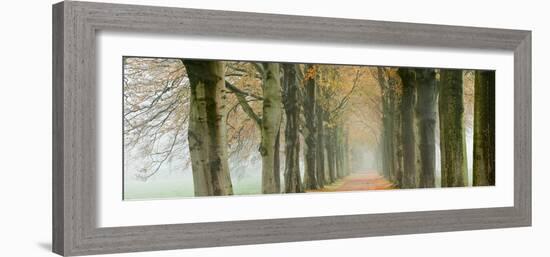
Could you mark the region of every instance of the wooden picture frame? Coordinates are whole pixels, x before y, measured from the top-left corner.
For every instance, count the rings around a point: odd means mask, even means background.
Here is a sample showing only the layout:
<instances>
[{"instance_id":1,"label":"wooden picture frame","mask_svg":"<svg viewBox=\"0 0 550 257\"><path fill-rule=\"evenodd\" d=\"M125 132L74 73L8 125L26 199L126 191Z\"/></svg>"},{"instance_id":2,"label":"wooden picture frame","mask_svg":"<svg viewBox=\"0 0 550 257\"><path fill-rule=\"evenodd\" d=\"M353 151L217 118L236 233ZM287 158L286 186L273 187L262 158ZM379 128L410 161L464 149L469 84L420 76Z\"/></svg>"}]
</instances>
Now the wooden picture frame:
<instances>
[{"instance_id":1,"label":"wooden picture frame","mask_svg":"<svg viewBox=\"0 0 550 257\"><path fill-rule=\"evenodd\" d=\"M437 232L527 226L531 225L531 31L433 25L391 22L280 15L99 3L66 1L53 5L53 251L64 256L252 244ZM447 48L514 51L514 206L510 207L335 216L257 220L103 228L96 225L96 165L96 71L96 32L100 30L142 32L224 37L243 37L266 40L291 40L307 42L330 42L363 45L374 44Z\"/></svg>"}]
</instances>

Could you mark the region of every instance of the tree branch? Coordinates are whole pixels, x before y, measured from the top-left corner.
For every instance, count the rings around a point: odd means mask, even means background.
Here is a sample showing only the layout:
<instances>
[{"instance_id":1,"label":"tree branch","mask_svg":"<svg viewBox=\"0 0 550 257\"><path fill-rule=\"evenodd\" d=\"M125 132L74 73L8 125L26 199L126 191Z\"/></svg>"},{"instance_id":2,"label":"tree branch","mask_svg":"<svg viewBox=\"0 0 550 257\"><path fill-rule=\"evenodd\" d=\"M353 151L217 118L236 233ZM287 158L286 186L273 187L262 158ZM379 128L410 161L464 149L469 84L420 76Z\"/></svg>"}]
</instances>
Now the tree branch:
<instances>
[{"instance_id":1,"label":"tree branch","mask_svg":"<svg viewBox=\"0 0 550 257\"><path fill-rule=\"evenodd\" d=\"M331 111L333 112L338 111L341 109L345 108L346 105L351 95L354 91L358 84L358 81L360 76L360 72L361 71L357 70L356 75L354 80L353 85L350 91L343 97L338 105Z\"/></svg>"},{"instance_id":2,"label":"tree branch","mask_svg":"<svg viewBox=\"0 0 550 257\"><path fill-rule=\"evenodd\" d=\"M159 160L156 167L153 171L146 173L148 172L144 172L141 174L136 174L136 178L146 181L147 180L158 172L164 163L170 156L173 151L177 141L179 133L182 127L181 125L177 130L171 143L169 149L161 153L157 153L161 155L165 154L160 161ZM155 156L155 153L151 154Z\"/></svg>"},{"instance_id":3,"label":"tree branch","mask_svg":"<svg viewBox=\"0 0 550 257\"><path fill-rule=\"evenodd\" d=\"M252 97L258 100L263 100L263 97L256 95L252 93L246 92L238 88L226 80L225 83L226 88L227 88L234 93L239 95Z\"/></svg>"},{"instance_id":4,"label":"tree branch","mask_svg":"<svg viewBox=\"0 0 550 257\"><path fill-rule=\"evenodd\" d=\"M261 75L262 75L262 77L265 72L264 68L261 64L256 62L252 62L252 66L253 64L254 66Z\"/></svg>"},{"instance_id":5,"label":"tree branch","mask_svg":"<svg viewBox=\"0 0 550 257\"><path fill-rule=\"evenodd\" d=\"M242 91L227 81L225 81L226 88L234 92L237 92L233 90L236 90L243 93L235 93L235 95L243 110L250 118L254 120L257 126L260 126L261 122L261 118L257 115L249 104L244 95L248 95L248 94Z\"/></svg>"}]
</instances>

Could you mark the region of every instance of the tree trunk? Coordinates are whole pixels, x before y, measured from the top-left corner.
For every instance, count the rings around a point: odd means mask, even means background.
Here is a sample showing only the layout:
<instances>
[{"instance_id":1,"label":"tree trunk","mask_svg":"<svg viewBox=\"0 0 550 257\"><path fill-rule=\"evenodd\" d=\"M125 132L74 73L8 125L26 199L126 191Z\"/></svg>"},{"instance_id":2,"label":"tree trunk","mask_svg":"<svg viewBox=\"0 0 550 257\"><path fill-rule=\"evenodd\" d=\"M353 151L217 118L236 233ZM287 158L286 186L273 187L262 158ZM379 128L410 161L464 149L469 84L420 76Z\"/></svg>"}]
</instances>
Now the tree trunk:
<instances>
[{"instance_id":1,"label":"tree trunk","mask_svg":"<svg viewBox=\"0 0 550 257\"><path fill-rule=\"evenodd\" d=\"M392 142L393 120L389 112L389 108L387 106L382 109L384 110L382 121L383 119L382 143L382 169L383 169L382 173L387 179L391 179L390 177L393 172L393 146ZM387 105L387 103L383 104Z\"/></svg>"},{"instance_id":2,"label":"tree trunk","mask_svg":"<svg viewBox=\"0 0 550 257\"><path fill-rule=\"evenodd\" d=\"M317 137L317 131L316 126L317 122L316 111L316 104L317 92L315 79L315 75L307 75L305 78L305 94L303 106L304 115L305 121L304 134L305 148L304 146L305 164L305 171L307 179L307 184L313 185L314 184L309 182L314 180L317 185L316 171L317 153L316 145ZM309 64L306 67L306 74L314 73L315 67Z\"/></svg>"},{"instance_id":3,"label":"tree trunk","mask_svg":"<svg viewBox=\"0 0 550 257\"><path fill-rule=\"evenodd\" d=\"M403 188L403 153L401 127L401 116L400 111L397 111L397 116L395 121L394 138L394 167L393 182L395 187L399 188Z\"/></svg>"},{"instance_id":4,"label":"tree trunk","mask_svg":"<svg viewBox=\"0 0 550 257\"><path fill-rule=\"evenodd\" d=\"M224 67L223 62L215 61L197 61L183 60L190 83L191 92L190 103L190 111L188 133L189 149L191 157L195 196L201 196L224 195L232 195L233 191L230 177L228 161L226 128L225 117L225 103L226 99L225 90Z\"/></svg>"},{"instance_id":5,"label":"tree trunk","mask_svg":"<svg viewBox=\"0 0 550 257\"><path fill-rule=\"evenodd\" d=\"M393 167L392 172L390 175L391 181L396 188L402 188L403 159L402 148L401 123L401 112L400 108L401 102L401 95L403 95L399 93L399 86L395 78L391 77L389 81L391 97L391 103L393 122L393 131L391 139L392 148L393 150L392 154L393 158Z\"/></svg>"},{"instance_id":6,"label":"tree trunk","mask_svg":"<svg viewBox=\"0 0 550 257\"><path fill-rule=\"evenodd\" d=\"M440 147L441 151L441 187L458 187L467 186L468 182L467 176L466 151L465 136L463 118L464 113L463 94L463 70L458 70L442 69L440 75L439 100Z\"/></svg>"},{"instance_id":7,"label":"tree trunk","mask_svg":"<svg viewBox=\"0 0 550 257\"><path fill-rule=\"evenodd\" d=\"M474 120L473 174L473 186L495 186L495 71L476 71L475 78Z\"/></svg>"},{"instance_id":8,"label":"tree trunk","mask_svg":"<svg viewBox=\"0 0 550 257\"><path fill-rule=\"evenodd\" d=\"M300 113L299 98L299 91L297 75L297 64L282 64L283 72L284 107L286 116L285 135L285 169L284 173L285 185L285 193L292 193L303 192L300 174L300 150L299 127L299 117ZM316 182L315 177L309 177L306 186L307 189L316 189L317 187Z\"/></svg>"},{"instance_id":9,"label":"tree trunk","mask_svg":"<svg viewBox=\"0 0 550 257\"><path fill-rule=\"evenodd\" d=\"M278 186L275 171L275 167L279 164L275 164L276 150L275 148L280 126L282 111L282 101L280 79L280 68L278 63L264 63L264 69L262 88L263 92L263 104L260 131L261 129L261 142L259 150L262 157L262 193L267 194L280 192L280 184Z\"/></svg>"},{"instance_id":10,"label":"tree trunk","mask_svg":"<svg viewBox=\"0 0 550 257\"><path fill-rule=\"evenodd\" d=\"M327 133L327 129L325 126L324 131L325 131L324 144L324 149L322 150L324 155L324 169L325 185L330 184L333 182L334 182L334 178L331 177L330 167L329 158L329 148L328 144L331 143L328 141L328 137L330 137L325 133Z\"/></svg>"},{"instance_id":11,"label":"tree trunk","mask_svg":"<svg viewBox=\"0 0 550 257\"><path fill-rule=\"evenodd\" d=\"M386 75L383 67L377 67L377 77L378 83L380 87L381 92L382 114L382 140L381 144L382 166L382 175L389 180L391 180L391 174L393 174L393 132L394 128L393 123L393 110L391 104L392 104L390 88L386 78Z\"/></svg>"},{"instance_id":12,"label":"tree trunk","mask_svg":"<svg viewBox=\"0 0 550 257\"><path fill-rule=\"evenodd\" d=\"M414 114L416 82L416 75L413 69L401 68L398 71L402 81L403 89L402 98L400 107L401 113L401 130L403 158L403 169L402 188L416 188L417 183L416 178L416 151L414 121Z\"/></svg>"},{"instance_id":13,"label":"tree trunk","mask_svg":"<svg viewBox=\"0 0 550 257\"><path fill-rule=\"evenodd\" d=\"M281 187L280 168L280 141L281 130L279 126L275 142L274 151L274 169L273 171L276 188L277 188L279 193L281 191Z\"/></svg>"},{"instance_id":14,"label":"tree trunk","mask_svg":"<svg viewBox=\"0 0 550 257\"><path fill-rule=\"evenodd\" d=\"M337 180L336 167L335 153L334 134L334 128L325 128L326 134L325 144L326 148L327 155L327 159L329 178L329 183L333 183Z\"/></svg>"},{"instance_id":15,"label":"tree trunk","mask_svg":"<svg viewBox=\"0 0 550 257\"><path fill-rule=\"evenodd\" d=\"M344 172L346 176L351 174L350 159L350 155L349 134L349 130L347 127L346 130L344 132L344 144L343 148L344 166Z\"/></svg>"},{"instance_id":16,"label":"tree trunk","mask_svg":"<svg viewBox=\"0 0 550 257\"><path fill-rule=\"evenodd\" d=\"M435 187L435 145L436 103L437 94L436 87L436 74L434 69L416 69L417 85L417 98L416 113L419 137L419 149L420 161L419 188L430 188Z\"/></svg>"},{"instance_id":17,"label":"tree trunk","mask_svg":"<svg viewBox=\"0 0 550 257\"><path fill-rule=\"evenodd\" d=\"M336 144L336 161L338 178L342 178L345 176L344 165L344 132L343 127L340 123L336 128L335 142Z\"/></svg>"},{"instance_id":18,"label":"tree trunk","mask_svg":"<svg viewBox=\"0 0 550 257\"><path fill-rule=\"evenodd\" d=\"M333 142L334 152L335 170L336 178L341 178L342 176L341 164L340 151L339 141L340 133L339 125L337 125L334 129Z\"/></svg>"},{"instance_id":19,"label":"tree trunk","mask_svg":"<svg viewBox=\"0 0 550 257\"><path fill-rule=\"evenodd\" d=\"M323 122L324 112L320 105L316 106L317 125L316 123L317 133L317 140L316 155L317 159L316 164L316 168L317 182L320 188L323 188L326 180L325 175L326 170L325 163L325 134Z\"/></svg>"}]
</instances>

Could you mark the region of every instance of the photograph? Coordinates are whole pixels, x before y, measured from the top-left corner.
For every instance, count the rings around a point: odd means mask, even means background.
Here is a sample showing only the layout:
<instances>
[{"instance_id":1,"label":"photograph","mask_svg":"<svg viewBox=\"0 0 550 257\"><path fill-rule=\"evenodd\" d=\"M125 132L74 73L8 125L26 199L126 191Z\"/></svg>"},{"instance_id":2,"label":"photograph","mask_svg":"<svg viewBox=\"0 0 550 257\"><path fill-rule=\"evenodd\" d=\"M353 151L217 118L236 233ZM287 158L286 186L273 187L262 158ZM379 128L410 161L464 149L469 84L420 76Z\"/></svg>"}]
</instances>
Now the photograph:
<instances>
[{"instance_id":1,"label":"photograph","mask_svg":"<svg viewBox=\"0 0 550 257\"><path fill-rule=\"evenodd\" d=\"M197 59L132 56L124 56L122 60L123 114L123 200L146 200L209 196L222 196L411 189L487 186L495 186L495 71L420 67L393 67L360 65Z\"/></svg>"}]
</instances>

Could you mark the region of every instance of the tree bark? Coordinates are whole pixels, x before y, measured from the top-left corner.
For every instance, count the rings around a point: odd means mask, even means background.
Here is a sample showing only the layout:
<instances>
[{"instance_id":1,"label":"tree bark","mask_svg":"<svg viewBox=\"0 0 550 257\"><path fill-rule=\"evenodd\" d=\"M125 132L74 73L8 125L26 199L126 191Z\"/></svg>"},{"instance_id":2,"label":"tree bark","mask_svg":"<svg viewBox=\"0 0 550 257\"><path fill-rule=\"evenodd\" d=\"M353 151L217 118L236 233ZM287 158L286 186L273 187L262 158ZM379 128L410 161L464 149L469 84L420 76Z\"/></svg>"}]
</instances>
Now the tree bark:
<instances>
[{"instance_id":1,"label":"tree bark","mask_svg":"<svg viewBox=\"0 0 550 257\"><path fill-rule=\"evenodd\" d=\"M229 171L227 147L227 140L225 120L225 104L226 98L224 72L224 66L223 62L217 61L200 61L182 60L187 72L191 90L188 134L189 148L191 159L195 196L201 196L224 195L233 195L233 190Z\"/></svg>"},{"instance_id":2,"label":"tree bark","mask_svg":"<svg viewBox=\"0 0 550 257\"><path fill-rule=\"evenodd\" d=\"M392 141L393 133L393 119L390 113L388 107L383 107L384 112L382 120L383 120L382 143L382 166L383 170L382 174L389 180L391 180L391 174L393 174L393 146Z\"/></svg>"},{"instance_id":3,"label":"tree bark","mask_svg":"<svg viewBox=\"0 0 550 257\"><path fill-rule=\"evenodd\" d=\"M391 97L391 103L393 122L393 131L392 135L391 142L393 150L392 157L393 155L393 173L390 174L391 181L396 188L402 188L403 161L402 141L401 128L401 109L399 108L401 104L401 99L400 86L397 82L396 77L390 77L389 82Z\"/></svg>"},{"instance_id":4,"label":"tree bark","mask_svg":"<svg viewBox=\"0 0 550 257\"><path fill-rule=\"evenodd\" d=\"M345 176L344 165L344 132L343 127L340 123L336 128L335 138L336 158L336 162L337 172L338 178L342 178Z\"/></svg>"},{"instance_id":5,"label":"tree bark","mask_svg":"<svg viewBox=\"0 0 550 257\"><path fill-rule=\"evenodd\" d=\"M275 183L275 185L279 192L281 191L281 187L280 168L280 143L281 139L280 138L281 134L281 130L280 126L279 126L277 134L275 141L274 152L274 167L273 171Z\"/></svg>"},{"instance_id":6,"label":"tree bark","mask_svg":"<svg viewBox=\"0 0 550 257\"><path fill-rule=\"evenodd\" d=\"M473 167L473 186L495 186L495 71L476 71L475 76L474 117L474 132Z\"/></svg>"},{"instance_id":7,"label":"tree bark","mask_svg":"<svg viewBox=\"0 0 550 257\"><path fill-rule=\"evenodd\" d=\"M297 64L282 64L283 72L284 107L286 116L285 135L285 169L284 173L285 185L285 193L292 193L303 192L300 174L300 160L299 119L300 112L299 99L299 91L297 75ZM315 177L310 177L307 182L306 187L308 189L316 189L317 185Z\"/></svg>"},{"instance_id":8,"label":"tree bark","mask_svg":"<svg viewBox=\"0 0 550 257\"><path fill-rule=\"evenodd\" d=\"M316 169L317 181L319 188L323 188L326 180L325 175L326 171L325 162L325 134L323 120L324 115L325 115L323 110L319 104L317 104L316 109L317 122L316 126L317 130L317 136L316 159Z\"/></svg>"},{"instance_id":9,"label":"tree bark","mask_svg":"<svg viewBox=\"0 0 550 257\"><path fill-rule=\"evenodd\" d=\"M393 182L395 187L399 188L403 188L403 150L401 128L401 116L400 111L397 111L397 115L395 122L394 137L394 164Z\"/></svg>"},{"instance_id":10,"label":"tree bark","mask_svg":"<svg viewBox=\"0 0 550 257\"><path fill-rule=\"evenodd\" d=\"M424 68L415 70L417 81L417 98L416 113L419 138L420 171L419 178L419 188L430 188L435 187L435 145L436 101L437 96L436 83L436 74L434 69L422 69Z\"/></svg>"},{"instance_id":11,"label":"tree bark","mask_svg":"<svg viewBox=\"0 0 550 257\"><path fill-rule=\"evenodd\" d=\"M262 193L267 194L280 192L280 186L277 182L275 169L278 164L275 163L276 152L279 149L275 149L277 139L280 127L282 111L282 100L280 78L280 68L278 63L266 63L262 65L264 70L263 75L262 92L263 90L263 102L261 124L260 128L261 132L261 141L259 149L262 159Z\"/></svg>"},{"instance_id":12,"label":"tree bark","mask_svg":"<svg viewBox=\"0 0 550 257\"><path fill-rule=\"evenodd\" d=\"M396 84L386 73L384 68L378 66L378 77L377 75L378 82L381 88L381 98L383 112L382 117L383 126L382 133L383 155L383 173L385 177L397 187L400 187L400 158L399 143L400 145L399 136L399 115L397 106L398 102L398 98L396 88Z\"/></svg>"},{"instance_id":13,"label":"tree bark","mask_svg":"<svg viewBox=\"0 0 550 257\"><path fill-rule=\"evenodd\" d=\"M416 81L416 75L413 69L405 68L400 68L398 72L401 78L403 87L402 99L400 107L401 111L401 132L402 140L403 162L403 169L402 188L416 188L417 184L416 173L416 146L415 139L414 116Z\"/></svg>"},{"instance_id":14,"label":"tree bark","mask_svg":"<svg viewBox=\"0 0 550 257\"><path fill-rule=\"evenodd\" d=\"M325 128L326 134L325 144L326 148L327 155L327 159L329 178L329 183L332 183L336 181L338 177L337 177L335 149L335 129L331 127L332 128Z\"/></svg>"},{"instance_id":15,"label":"tree bark","mask_svg":"<svg viewBox=\"0 0 550 257\"><path fill-rule=\"evenodd\" d=\"M385 69L381 67L377 67L377 77L378 83L380 87L381 92L382 114L382 139L381 143L382 167L382 174L385 178L390 179L390 177L393 172L393 146L392 142L393 132L393 116L392 118L393 111L391 108L391 100L390 98L391 94L384 70Z\"/></svg>"},{"instance_id":16,"label":"tree bark","mask_svg":"<svg viewBox=\"0 0 550 257\"><path fill-rule=\"evenodd\" d=\"M305 121L304 134L305 148L304 146L305 164L305 171L308 184L314 184L308 181L317 181L316 174L317 151L316 147L317 135L317 130L316 126L317 122L316 111L316 106L317 92L315 79L315 75L310 75L315 73L315 66L308 63L305 67L307 76L304 78L305 94L303 108Z\"/></svg>"},{"instance_id":17,"label":"tree bark","mask_svg":"<svg viewBox=\"0 0 550 257\"><path fill-rule=\"evenodd\" d=\"M463 70L458 70L442 69L440 73L439 102L440 145L441 153L441 187L460 187L468 185L467 172L465 135L463 118L464 114L463 93Z\"/></svg>"},{"instance_id":18,"label":"tree bark","mask_svg":"<svg viewBox=\"0 0 550 257\"><path fill-rule=\"evenodd\" d=\"M344 142L343 151L344 165L344 173L346 176L351 174L350 159L350 155L349 132L349 128L346 128L344 132Z\"/></svg>"},{"instance_id":19,"label":"tree bark","mask_svg":"<svg viewBox=\"0 0 550 257\"><path fill-rule=\"evenodd\" d=\"M334 128L333 141L333 146L335 166L335 170L336 178L340 179L341 177L342 179L341 161L339 140L340 138L340 129L338 125Z\"/></svg>"}]
</instances>

